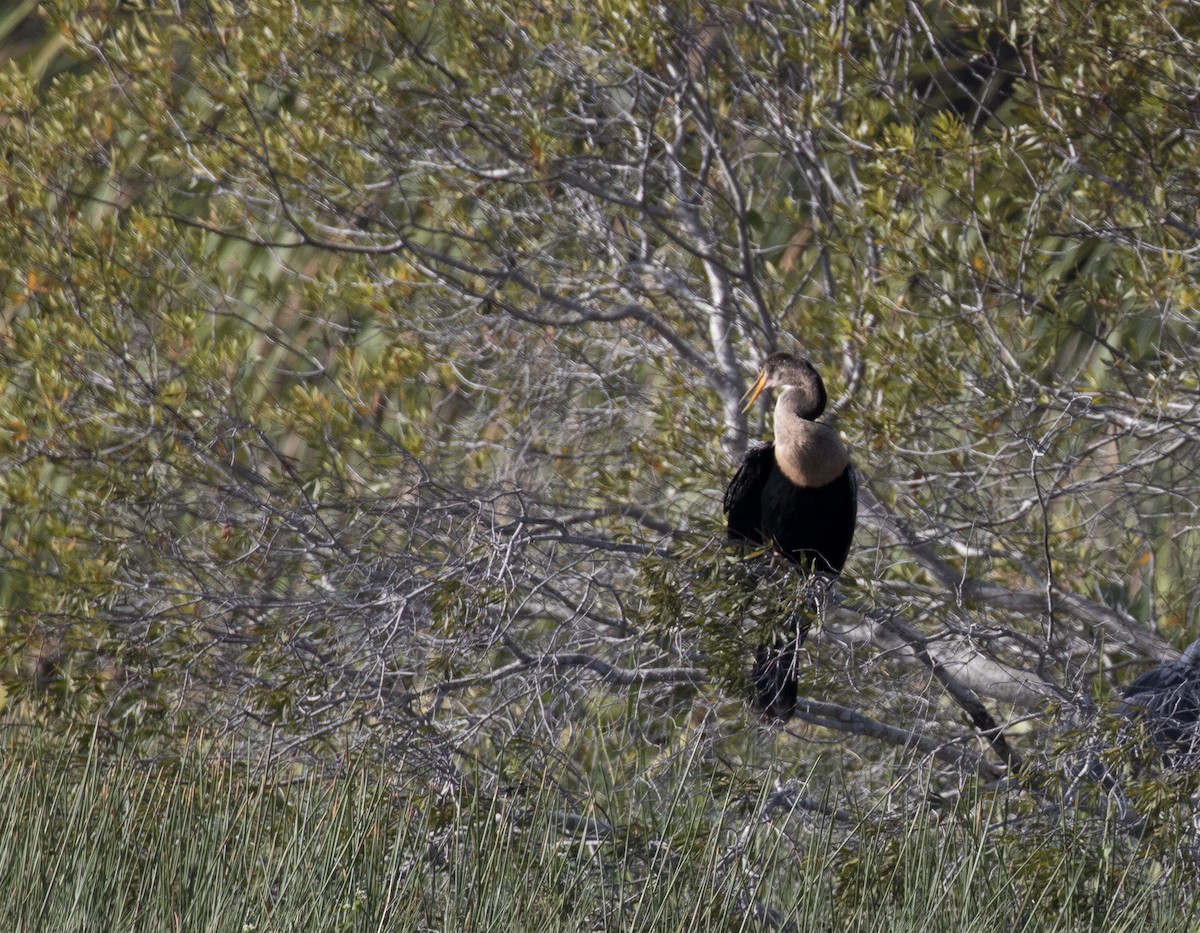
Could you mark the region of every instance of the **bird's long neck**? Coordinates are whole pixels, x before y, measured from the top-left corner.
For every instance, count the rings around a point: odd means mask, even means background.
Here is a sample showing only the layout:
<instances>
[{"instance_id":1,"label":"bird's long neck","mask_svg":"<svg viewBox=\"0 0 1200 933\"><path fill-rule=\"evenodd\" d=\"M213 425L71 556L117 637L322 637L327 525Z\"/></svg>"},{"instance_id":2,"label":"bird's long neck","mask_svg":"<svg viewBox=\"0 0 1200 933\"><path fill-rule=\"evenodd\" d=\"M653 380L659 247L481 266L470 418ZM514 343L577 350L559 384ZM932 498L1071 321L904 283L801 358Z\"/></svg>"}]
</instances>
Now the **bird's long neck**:
<instances>
[{"instance_id":1,"label":"bird's long neck","mask_svg":"<svg viewBox=\"0 0 1200 933\"><path fill-rule=\"evenodd\" d=\"M834 430L813 420L820 412L811 393L798 388L789 388L779 395L775 409L775 457L780 469L789 480L799 486L810 487L824 486L838 478L849 464L849 455Z\"/></svg>"}]
</instances>

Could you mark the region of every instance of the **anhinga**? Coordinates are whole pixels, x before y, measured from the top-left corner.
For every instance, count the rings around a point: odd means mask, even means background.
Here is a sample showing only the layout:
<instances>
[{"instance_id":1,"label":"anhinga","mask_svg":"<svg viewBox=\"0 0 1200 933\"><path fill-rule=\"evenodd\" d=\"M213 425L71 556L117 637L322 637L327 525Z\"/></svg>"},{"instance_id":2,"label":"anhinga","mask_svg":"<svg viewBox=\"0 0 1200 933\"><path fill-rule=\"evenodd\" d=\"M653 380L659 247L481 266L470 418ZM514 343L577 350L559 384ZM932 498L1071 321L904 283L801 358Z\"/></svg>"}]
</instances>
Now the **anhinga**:
<instances>
[{"instance_id":1,"label":"anhinga","mask_svg":"<svg viewBox=\"0 0 1200 933\"><path fill-rule=\"evenodd\" d=\"M1200 722L1200 638L1188 646L1178 660L1164 663L1140 675L1125 688L1119 712L1126 716L1142 720L1164 753L1164 761L1168 766L1181 764L1188 765L1196 763L1200 752L1197 729Z\"/></svg>"},{"instance_id":2,"label":"anhinga","mask_svg":"<svg viewBox=\"0 0 1200 933\"><path fill-rule=\"evenodd\" d=\"M770 546L806 572L840 573L848 554L856 522L857 494L854 472L846 449L832 428L816 421L825 409L827 397L822 379L810 361L784 352L770 355L748 394L747 411L766 388L782 388L775 405L775 441L749 450L725 492L724 503L730 540ZM795 651L802 636L792 632L782 645L761 645L756 653L752 682L758 707L781 720L791 716L796 700Z\"/></svg>"}]
</instances>

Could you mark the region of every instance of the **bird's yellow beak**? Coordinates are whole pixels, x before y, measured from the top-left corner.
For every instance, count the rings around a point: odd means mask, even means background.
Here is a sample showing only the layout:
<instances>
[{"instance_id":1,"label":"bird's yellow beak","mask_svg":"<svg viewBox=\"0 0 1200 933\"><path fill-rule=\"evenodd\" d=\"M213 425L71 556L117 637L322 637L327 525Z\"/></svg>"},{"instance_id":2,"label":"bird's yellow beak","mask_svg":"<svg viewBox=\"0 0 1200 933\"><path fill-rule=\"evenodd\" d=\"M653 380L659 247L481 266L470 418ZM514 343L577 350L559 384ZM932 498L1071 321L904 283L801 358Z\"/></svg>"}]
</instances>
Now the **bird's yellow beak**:
<instances>
[{"instance_id":1,"label":"bird's yellow beak","mask_svg":"<svg viewBox=\"0 0 1200 933\"><path fill-rule=\"evenodd\" d=\"M749 410L765 388L767 379L766 371L762 370L759 374L755 382L747 392L742 396L742 400L749 398L741 412L745 413Z\"/></svg>"}]
</instances>

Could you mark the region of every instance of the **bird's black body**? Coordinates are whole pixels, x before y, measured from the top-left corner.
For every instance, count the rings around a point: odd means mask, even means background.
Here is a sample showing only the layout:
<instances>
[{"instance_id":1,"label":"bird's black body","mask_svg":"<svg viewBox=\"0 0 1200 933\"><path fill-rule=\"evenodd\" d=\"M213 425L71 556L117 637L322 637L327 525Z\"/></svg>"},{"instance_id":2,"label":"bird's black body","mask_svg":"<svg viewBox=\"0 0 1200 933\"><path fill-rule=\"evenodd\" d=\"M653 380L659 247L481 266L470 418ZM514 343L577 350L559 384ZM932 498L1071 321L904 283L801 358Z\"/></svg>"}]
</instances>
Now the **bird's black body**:
<instances>
[{"instance_id":1,"label":"bird's black body","mask_svg":"<svg viewBox=\"0 0 1200 933\"><path fill-rule=\"evenodd\" d=\"M1200 736L1196 727L1200 720L1200 639L1190 645L1178 660L1167 662L1142 674L1126 687L1119 710L1124 715L1144 721L1151 734L1163 749L1168 764L1181 762L1185 757L1200 764Z\"/></svg>"},{"instance_id":2,"label":"bird's black body","mask_svg":"<svg viewBox=\"0 0 1200 933\"><path fill-rule=\"evenodd\" d=\"M853 467L834 431L816 420L825 409L826 395L822 380L809 361L786 354L774 354L765 361L764 368L751 392L751 405L765 387L783 387L776 405L775 442L753 447L746 455L726 490L723 504L731 540L770 547L803 570L839 574L847 558L856 522L857 490ZM758 646L752 675L756 704L766 713L782 720L791 716L796 702L795 653L807 629L793 612L793 622L775 643Z\"/></svg>"},{"instance_id":3,"label":"bird's black body","mask_svg":"<svg viewBox=\"0 0 1200 933\"><path fill-rule=\"evenodd\" d=\"M849 464L834 481L819 487L804 487L792 483L776 465L774 444L764 444L748 452L726 491L725 502L730 540L772 546L781 554L804 569L840 574L848 555L856 522L857 492L853 469Z\"/></svg>"}]
</instances>

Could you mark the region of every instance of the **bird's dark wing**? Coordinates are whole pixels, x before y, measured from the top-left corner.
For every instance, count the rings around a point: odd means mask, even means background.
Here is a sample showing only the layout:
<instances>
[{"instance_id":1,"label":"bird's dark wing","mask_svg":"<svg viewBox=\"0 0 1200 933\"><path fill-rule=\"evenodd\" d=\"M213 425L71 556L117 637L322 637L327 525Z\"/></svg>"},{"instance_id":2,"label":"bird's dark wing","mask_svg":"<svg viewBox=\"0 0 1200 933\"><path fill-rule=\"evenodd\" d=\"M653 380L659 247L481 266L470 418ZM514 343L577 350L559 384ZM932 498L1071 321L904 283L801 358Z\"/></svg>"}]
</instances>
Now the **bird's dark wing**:
<instances>
[{"instance_id":1,"label":"bird's dark wing","mask_svg":"<svg viewBox=\"0 0 1200 933\"><path fill-rule=\"evenodd\" d=\"M1126 716L1145 717L1154 733L1172 742L1177 742L1189 735L1200 719L1200 674L1194 666L1180 661L1172 661L1147 671L1130 683L1124 692L1124 700L1117 711Z\"/></svg>"},{"instance_id":2,"label":"bird's dark wing","mask_svg":"<svg viewBox=\"0 0 1200 933\"><path fill-rule=\"evenodd\" d=\"M857 473L852 464L847 466L844 476L847 489L847 502L848 520L846 524L848 531L845 537L844 546L839 555L840 559L835 563L839 573L848 556L857 522L858 502L858 486Z\"/></svg>"},{"instance_id":3,"label":"bird's dark wing","mask_svg":"<svg viewBox=\"0 0 1200 933\"><path fill-rule=\"evenodd\" d=\"M732 541L747 541L758 544L766 543L761 529L762 515L761 503L763 488L775 463L773 443L757 444L747 452L724 493L723 510L727 516L729 537Z\"/></svg>"},{"instance_id":4,"label":"bird's dark wing","mask_svg":"<svg viewBox=\"0 0 1200 933\"><path fill-rule=\"evenodd\" d=\"M852 464L848 466L851 505L855 516L855 523L856 525L858 506L858 484L857 473Z\"/></svg>"},{"instance_id":5,"label":"bird's dark wing","mask_svg":"<svg viewBox=\"0 0 1200 933\"><path fill-rule=\"evenodd\" d=\"M1190 666L1178 661L1172 661L1160 665L1140 675L1125 688L1123 694L1127 699L1142 694L1167 693L1180 688L1196 677L1196 672Z\"/></svg>"}]
</instances>

